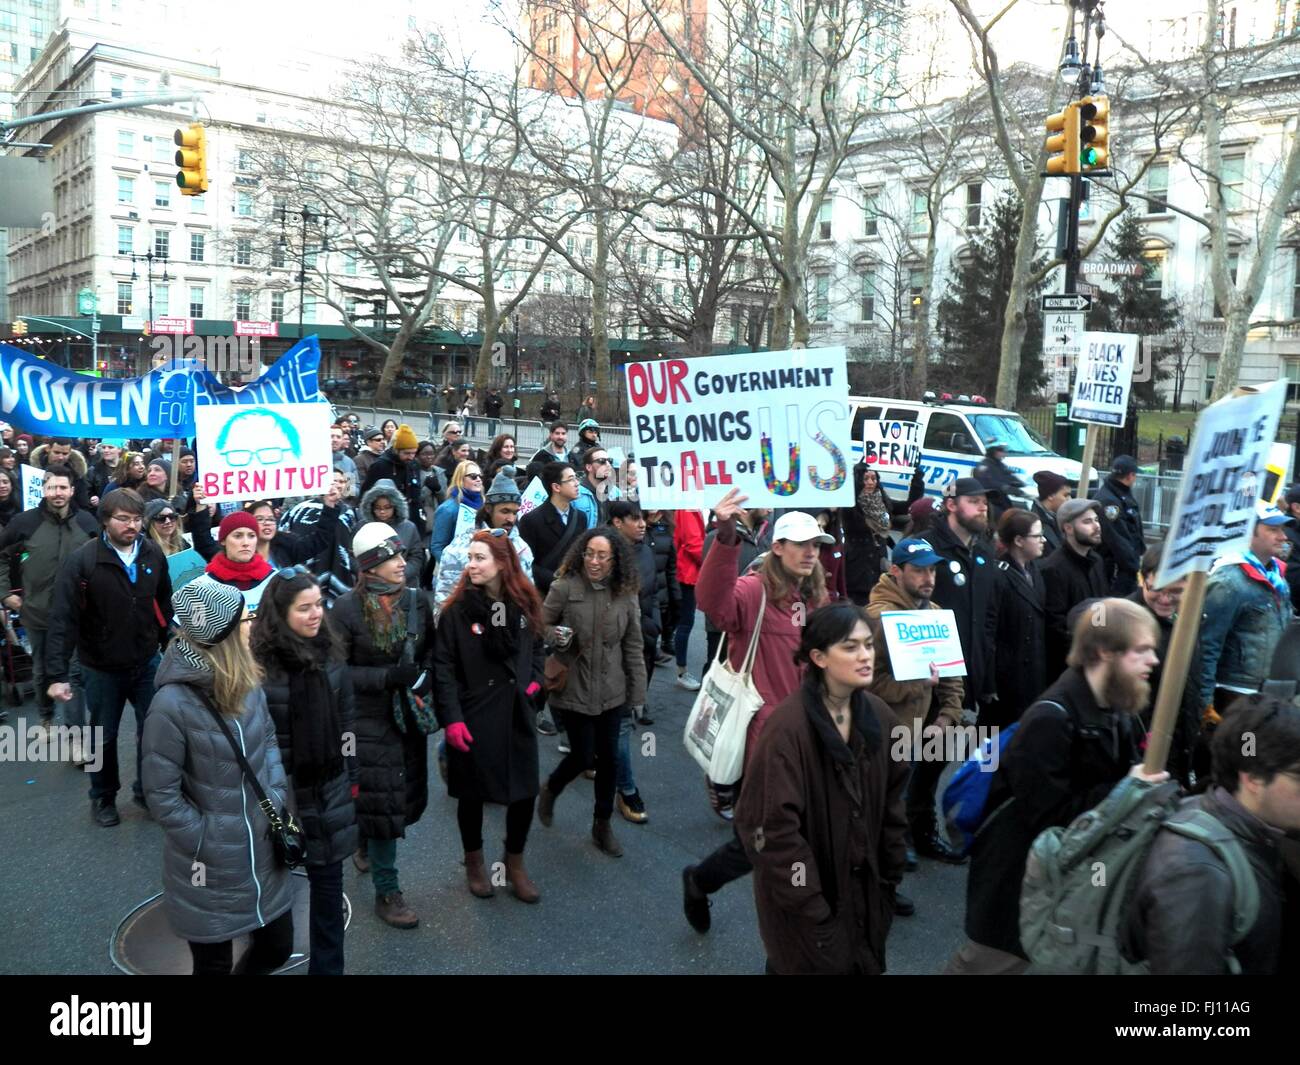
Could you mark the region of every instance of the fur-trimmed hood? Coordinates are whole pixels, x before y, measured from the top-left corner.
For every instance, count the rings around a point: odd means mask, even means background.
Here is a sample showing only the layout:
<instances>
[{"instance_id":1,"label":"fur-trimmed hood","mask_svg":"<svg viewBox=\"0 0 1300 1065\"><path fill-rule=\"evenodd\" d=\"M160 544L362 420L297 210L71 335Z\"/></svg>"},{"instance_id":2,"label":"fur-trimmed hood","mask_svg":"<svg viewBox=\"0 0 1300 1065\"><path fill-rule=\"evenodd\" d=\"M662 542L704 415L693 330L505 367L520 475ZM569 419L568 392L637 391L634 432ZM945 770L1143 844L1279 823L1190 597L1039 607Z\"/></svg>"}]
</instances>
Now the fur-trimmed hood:
<instances>
[{"instance_id":1,"label":"fur-trimmed hood","mask_svg":"<svg viewBox=\"0 0 1300 1065\"><path fill-rule=\"evenodd\" d=\"M88 471L87 463L85 457L74 447L71 451L67 464L79 480L85 479ZM42 469L46 468L46 457L48 453L49 444L42 444L31 451L29 455L29 464Z\"/></svg>"},{"instance_id":2,"label":"fur-trimmed hood","mask_svg":"<svg viewBox=\"0 0 1300 1065\"><path fill-rule=\"evenodd\" d=\"M374 503L381 498L386 498L392 503L394 510L393 524L409 519L409 510L407 502L392 480L384 478L378 480L363 496L358 507L361 517L361 523L378 521L373 512Z\"/></svg>"}]
</instances>

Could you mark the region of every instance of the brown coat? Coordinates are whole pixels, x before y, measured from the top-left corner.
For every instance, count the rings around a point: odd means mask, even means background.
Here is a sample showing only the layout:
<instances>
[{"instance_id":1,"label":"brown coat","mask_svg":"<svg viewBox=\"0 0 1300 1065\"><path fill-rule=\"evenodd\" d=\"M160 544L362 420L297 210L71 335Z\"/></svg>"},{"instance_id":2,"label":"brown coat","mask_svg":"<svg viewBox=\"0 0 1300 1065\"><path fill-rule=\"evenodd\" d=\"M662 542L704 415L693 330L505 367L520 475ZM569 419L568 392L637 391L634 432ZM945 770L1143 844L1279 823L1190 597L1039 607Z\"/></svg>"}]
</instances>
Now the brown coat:
<instances>
[{"instance_id":1,"label":"brown coat","mask_svg":"<svg viewBox=\"0 0 1300 1065\"><path fill-rule=\"evenodd\" d=\"M963 684L961 677L947 677L940 680L938 686L933 688L924 680L898 681L893 677L892 666L880 616L885 611L917 609L915 603L899 585L892 573L885 573L872 590L866 609L875 645L875 661L871 692L889 705L901 725L909 731L909 745L913 744L931 708L932 696L937 698L939 711L949 717L954 724L960 722L962 714ZM931 601L930 610L943 609Z\"/></svg>"},{"instance_id":2,"label":"brown coat","mask_svg":"<svg viewBox=\"0 0 1300 1065\"><path fill-rule=\"evenodd\" d=\"M548 629L559 624L575 630L569 648L556 656L569 667L565 690L550 696L550 704L561 709L595 716L616 707L645 704L646 678L638 596L635 591L613 598L608 587L594 588L585 575L571 574L554 580L544 602L543 615Z\"/></svg>"},{"instance_id":3,"label":"brown coat","mask_svg":"<svg viewBox=\"0 0 1300 1065\"><path fill-rule=\"evenodd\" d=\"M780 974L882 973L886 968L885 941L892 920L895 892L904 872L906 820L902 793L909 773L908 762L891 759L888 738L897 722L885 703L863 691L854 696L849 744L845 745L824 707L814 681L808 680L776 708L753 752L734 817L739 837L754 867L754 890L761 934L771 969Z\"/></svg>"}]
</instances>

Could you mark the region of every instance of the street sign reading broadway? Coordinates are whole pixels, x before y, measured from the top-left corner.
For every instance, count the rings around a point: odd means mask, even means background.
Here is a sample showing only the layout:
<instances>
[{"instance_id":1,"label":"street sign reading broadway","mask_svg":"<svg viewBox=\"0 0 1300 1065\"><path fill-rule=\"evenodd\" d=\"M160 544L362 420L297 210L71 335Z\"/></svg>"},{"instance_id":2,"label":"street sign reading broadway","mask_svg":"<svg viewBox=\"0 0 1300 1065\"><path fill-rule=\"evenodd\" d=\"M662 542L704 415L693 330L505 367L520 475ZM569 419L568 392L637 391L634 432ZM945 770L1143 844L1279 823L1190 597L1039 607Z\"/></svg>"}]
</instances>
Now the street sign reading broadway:
<instances>
[{"instance_id":1,"label":"street sign reading broadway","mask_svg":"<svg viewBox=\"0 0 1300 1065\"><path fill-rule=\"evenodd\" d=\"M1080 272L1085 275L1096 276L1142 276L1145 270L1145 263L1138 261L1085 261L1080 263Z\"/></svg>"}]
</instances>

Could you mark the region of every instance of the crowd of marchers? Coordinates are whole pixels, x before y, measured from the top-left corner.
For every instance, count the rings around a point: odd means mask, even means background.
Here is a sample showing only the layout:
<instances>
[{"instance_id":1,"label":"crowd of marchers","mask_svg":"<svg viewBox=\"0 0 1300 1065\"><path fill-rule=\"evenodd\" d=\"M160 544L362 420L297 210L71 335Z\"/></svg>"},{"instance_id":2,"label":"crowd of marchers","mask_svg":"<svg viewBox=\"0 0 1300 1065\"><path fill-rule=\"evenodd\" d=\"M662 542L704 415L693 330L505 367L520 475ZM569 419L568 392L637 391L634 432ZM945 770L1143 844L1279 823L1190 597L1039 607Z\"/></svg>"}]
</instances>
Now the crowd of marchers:
<instances>
[{"instance_id":1,"label":"crowd of marchers","mask_svg":"<svg viewBox=\"0 0 1300 1065\"><path fill-rule=\"evenodd\" d=\"M1147 544L1133 491L1137 463L1120 455L1094 499L1077 498L1063 477L1040 472L1031 508L1014 506L998 453L933 499L916 476L908 500L892 500L866 465L854 469L854 505L815 512L758 510L732 490L708 512L641 510L632 461L615 468L592 411L574 430L556 420L535 455L521 454L508 432L477 450L455 419L424 442L404 423L365 427L346 416L330 429L335 478L324 497L213 503L203 498L194 451L181 442L43 439L5 429L0 464L0 589L10 672L29 653L35 700L48 727L91 725L73 761L90 764L90 818L105 829L120 824L118 732L129 702L138 738L132 800L159 825L164 902L172 930L191 945L195 973L274 972L293 949L289 864L307 867L311 973L344 972L344 867L373 882L375 919L398 930L419 925L399 878L399 843L425 814L432 778L455 800L467 891L483 899L503 889L527 904L543 898L523 859L536 821L549 830L572 782L592 779L591 843L610 858L624 854L615 820L641 826L650 819L655 777L636 736L654 723L648 681L662 667L676 687L697 694L721 662L738 674L754 641L752 682L762 704L748 726L741 780L701 793L734 830L727 843L680 871L684 918L701 935L711 928L710 895L750 873L769 973L884 973L891 921L926 918L900 888L921 860L969 865L964 943L948 963L948 973L1034 972L1022 937L1020 888L1036 839L1104 802L1125 781L1182 787L1177 811L1146 852L1113 937L1125 960L1155 973L1293 972L1300 954L1300 708L1263 690L1298 678L1295 581L1285 562L1300 537L1300 486L1258 511L1249 551L1215 563L1164 774L1140 768L1184 581L1157 589L1161 545ZM922 741L974 724L1004 734L979 825L964 839L939 822L940 786L949 764ZM944 609L954 613L966 675L897 677L881 614ZM483 842L484 807L505 807L501 854ZM22 511L18 462L39 471L42 501ZM1213 846L1177 831L1182 819L1218 826ZM300 829L306 852L295 859L278 843L287 825ZM704 615L706 657L689 662L696 615ZM1249 922L1241 920L1243 869L1257 890ZM184 552L203 573L173 580L172 563ZM544 740L562 757L548 775L541 770ZM233 941L247 934L252 945L235 963ZM531 484L545 495L520 516Z\"/></svg>"}]
</instances>

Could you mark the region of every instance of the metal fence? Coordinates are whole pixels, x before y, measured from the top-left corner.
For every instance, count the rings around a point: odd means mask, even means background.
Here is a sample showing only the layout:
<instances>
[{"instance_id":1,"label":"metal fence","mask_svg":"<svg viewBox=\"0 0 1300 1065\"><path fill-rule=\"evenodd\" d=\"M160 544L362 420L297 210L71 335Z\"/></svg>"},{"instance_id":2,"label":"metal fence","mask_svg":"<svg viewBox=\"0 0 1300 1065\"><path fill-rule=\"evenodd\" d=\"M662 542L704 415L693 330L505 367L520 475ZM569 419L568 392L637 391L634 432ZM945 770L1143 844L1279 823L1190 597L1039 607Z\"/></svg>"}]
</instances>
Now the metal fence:
<instances>
[{"instance_id":1,"label":"metal fence","mask_svg":"<svg viewBox=\"0 0 1300 1065\"><path fill-rule=\"evenodd\" d=\"M1139 473L1132 492L1141 512L1146 529L1163 537L1168 527L1175 505L1178 489L1183 476L1180 472L1152 475Z\"/></svg>"}]
</instances>

